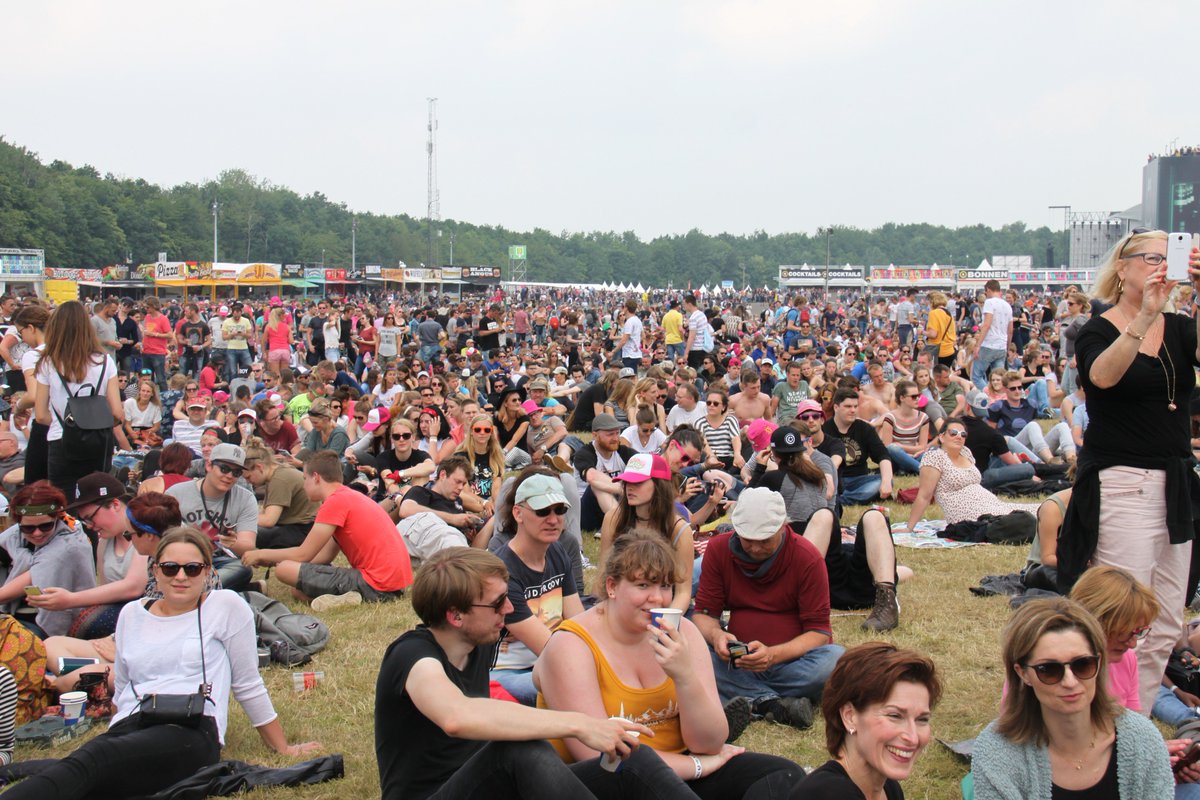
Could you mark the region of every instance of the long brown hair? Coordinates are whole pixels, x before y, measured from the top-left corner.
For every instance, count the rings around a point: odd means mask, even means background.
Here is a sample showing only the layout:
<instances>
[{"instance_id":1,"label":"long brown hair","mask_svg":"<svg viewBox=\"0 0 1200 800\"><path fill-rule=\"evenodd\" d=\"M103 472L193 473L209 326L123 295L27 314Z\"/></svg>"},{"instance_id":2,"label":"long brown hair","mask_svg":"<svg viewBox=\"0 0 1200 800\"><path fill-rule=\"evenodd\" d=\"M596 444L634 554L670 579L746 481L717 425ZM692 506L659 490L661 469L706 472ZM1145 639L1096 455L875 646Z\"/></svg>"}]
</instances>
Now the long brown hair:
<instances>
[{"instance_id":1,"label":"long brown hair","mask_svg":"<svg viewBox=\"0 0 1200 800\"><path fill-rule=\"evenodd\" d=\"M825 472L811 460L803 450L799 452L778 454L780 468L790 477L798 483L807 483L821 487L825 485Z\"/></svg>"},{"instance_id":2,"label":"long brown hair","mask_svg":"<svg viewBox=\"0 0 1200 800\"><path fill-rule=\"evenodd\" d=\"M673 480L662 478L650 478L654 486L654 491L649 504L649 516L647 527L660 535L670 544L673 539L673 533L679 516L674 504L676 493ZM618 537L634 529L638 522L635 510L628 502L627 495L623 486L616 511L615 533Z\"/></svg>"},{"instance_id":3,"label":"long brown hair","mask_svg":"<svg viewBox=\"0 0 1200 800\"><path fill-rule=\"evenodd\" d=\"M77 301L66 301L50 315L45 331L45 349L39 359L38 369L45 360L66 379L75 383L84 382L89 365L98 363L98 356L103 357L97 334L89 321L83 305ZM99 394L104 394L102 386Z\"/></svg>"}]
</instances>

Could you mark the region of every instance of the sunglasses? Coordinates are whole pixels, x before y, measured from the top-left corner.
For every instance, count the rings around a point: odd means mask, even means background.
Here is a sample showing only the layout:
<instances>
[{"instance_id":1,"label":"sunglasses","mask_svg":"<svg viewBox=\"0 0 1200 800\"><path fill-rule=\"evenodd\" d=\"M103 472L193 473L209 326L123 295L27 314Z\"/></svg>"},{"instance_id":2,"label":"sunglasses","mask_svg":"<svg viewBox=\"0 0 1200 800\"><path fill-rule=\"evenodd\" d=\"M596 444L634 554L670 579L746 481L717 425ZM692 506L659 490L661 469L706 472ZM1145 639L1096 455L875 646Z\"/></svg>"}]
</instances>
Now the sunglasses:
<instances>
[{"instance_id":1,"label":"sunglasses","mask_svg":"<svg viewBox=\"0 0 1200 800\"><path fill-rule=\"evenodd\" d=\"M817 412L808 412L798 415L797 418L805 421L824 420L824 414Z\"/></svg>"},{"instance_id":2,"label":"sunglasses","mask_svg":"<svg viewBox=\"0 0 1200 800\"><path fill-rule=\"evenodd\" d=\"M565 504L554 504L541 509L530 509L534 514L540 518L544 518L553 513L561 517L565 516L569 510L569 506Z\"/></svg>"},{"instance_id":3,"label":"sunglasses","mask_svg":"<svg viewBox=\"0 0 1200 800\"><path fill-rule=\"evenodd\" d=\"M713 401L709 400L711 401L706 401L706 405L711 406L721 406L723 405L721 401Z\"/></svg>"},{"instance_id":4,"label":"sunglasses","mask_svg":"<svg viewBox=\"0 0 1200 800\"><path fill-rule=\"evenodd\" d=\"M1120 641L1126 641L1130 638L1134 638L1139 641L1143 640L1147 636L1151 629L1151 626L1147 625L1130 631Z\"/></svg>"},{"instance_id":5,"label":"sunglasses","mask_svg":"<svg viewBox=\"0 0 1200 800\"><path fill-rule=\"evenodd\" d=\"M173 578L177 576L181 569L187 577L192 578L198 577L204 570L208 566L204 563L200 562L190 562L186 564L181 564L174 562L161 562L157 564L158 569L168 578Z\"/></svg>"},{"instance_id":6,"label":"sunglasses","mask_svg":"<svg viewBox=\"0 0 1200 800\"><path fill-rule=\"evenodd\" d=\"M493 427L477 426L472 428L474 433L485 434L489 434L493 432Z\"/></svg>"},{"instance_id":7,"label":"sunglasses","mask_svg":"<svg viewBox=\"0 0 1200 800\"><path fill-rule=\"evenodd\" d=\"M943 435L954 438L961 438L965 439L967 435L965 430L952 429L945 431Z\"/></svg>"},{"instance_id":8,"label":"sunglasses","mask_svg":"<svg viewBox=\"0 0 1200 800\"><path fill-rule=\"evenodd\" d=\"M217 463L216 466L220 472L226 475L231 475L236 478L240 478L244 472L244 468L239 466L233 466L221 463Z\"/></svg>"},{"instance_id":9,"label":"sunglasses","mask_svg":"<svg viewBox=\"0 0 1200 800\"><path fill-rule=\"evenodd\" d=\"M412 434L407 432L403 433L398 433L390 435L393 441L406 441L412 439Z\"/></svg>"},{"instance_id":10,"label":"sunglasses","mask_svg":"<svg viewBox=\"0 0 1200 800\"><path fill-rule=\"evenodd\" d=\"M354 419L358 422L364 422L368 419L366 415L355 415Z\"/></svg>"},{"instance_id":11,"label":"sunglasses","mask_svg":"<svg viewBox=\"0 0 1200 800\"><path fill-rule=\"evenodd\" d=\"M497 600L492 603L472 603L470 607L488 608L497 613L502 610L508 598L506 593L500 596Z\"/></svg>"},{"instance_id":12,"label":"sunglasses","mask_svg":"<svg viewBox=\"0 0 1200 800\"><path fill-rule=\"evenodd\" d=\"M30 535L39 531L45 533L52 531L57 526L58 520L54 519L38 524L19 524L20 532L25 535Z\"/></svg>"},{"instance_id":13,"label":"sunglasses","mask_svg":"<svg viewBox=\"0 0 1200 800\"><path fill-rule=\"evenodd\" d=\"M1126 248L1132 241L1135 236L1151 232L1149 228L1141 227L1136 227L1131 230L1128 238L1119 251L1117 258L1119 260L1125 258L1124 252Z\"/></svg>"},{"instance_id":14,"label":"sunglasses","mask_svg":"<svg viewBox=\"0 0 1200 800\"><path fill-rule=\"evenodd\" d=\"M678 441L672 441L672 446L679 451L681 462L683 466L688 466L694 463L695 460L689 455L679 443Z\"/></svg>"},{"instance_id":15,"label":"sunglasses","mask_svg":"<svg viewBox=\"0 0 1200 800\"><path fill-rule=\"evenodd\" d=\"M1069 668L1077 679L1086 680L1094 677L1097 673L1100 657L1096 655L1078 657L1068 662L1051 661L1038 664L1027 664L1021 665L1027 668L1033 669L1040 682L1047 685L1055 685L1061 682L1065 675L1065 669Z\"/></svg>"}]
</instances>

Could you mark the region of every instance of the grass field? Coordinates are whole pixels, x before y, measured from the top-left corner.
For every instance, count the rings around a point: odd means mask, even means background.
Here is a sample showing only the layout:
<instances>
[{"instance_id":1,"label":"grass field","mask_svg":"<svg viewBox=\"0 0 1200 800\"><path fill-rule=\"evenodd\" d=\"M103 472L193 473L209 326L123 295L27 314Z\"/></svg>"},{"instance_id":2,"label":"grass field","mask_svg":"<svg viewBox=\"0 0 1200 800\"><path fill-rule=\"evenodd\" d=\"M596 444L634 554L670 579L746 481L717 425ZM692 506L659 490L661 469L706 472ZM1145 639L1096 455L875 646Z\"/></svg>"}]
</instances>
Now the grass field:
<instances>
[{"instance_id":1,"label":"grass field","mask_svg":"<svg viewBox=\"0 0 1200 800\"><path fill-rule=\"evenodd\" d=\"M1026 548L983 546L949 551L898 550L899 561L915 569L915 578L901 586L901 625L885 637L868 636L859 628L866 612L839 615L834 618L835 640L846 646L881 637L932 656L941 671L946 692L934 715L934 736L952 741L974 736L995 714L1002 679L998 659L998 633L1009 613L1007 598L980 598L967 591L982 575L1012 572L1023 566ZM263 674L290 741L320 740L327 751L345 754L346 778L310 788L252 791L245 797L311 799L379 796L373 745L373 704L377 668L386 645L417 622L407 598L396 603L335 609L325 616L333 634L330 644L306 669L325 671L325 681L316 689L299 695L292 690L291 670L275 666ZM785 756L804 766L816 767L825 761L823 723L819 720L806 732L767 723L754 723L738 742L746 748ZM950 798L959 796L958 784L967 769L935 742L923 755L905 788L907 798ZM265 749L239 708L232 711L224 757L281 767L289 761ZM44 751L21 748L16 755L19 760L65 754L67 749ZM598 544L589 533L584 538L586 553L595 562ZM279 600L288 600L284 586L273 580L268 591ZM909 507L892 505L893 520L905 520ZM910 478L897 481L901 488L916 482ZM935 519L941 511L933 506L927 514ZM850 509L845 519L857 519L857 510Z\"/></svg>"}]
</instances>

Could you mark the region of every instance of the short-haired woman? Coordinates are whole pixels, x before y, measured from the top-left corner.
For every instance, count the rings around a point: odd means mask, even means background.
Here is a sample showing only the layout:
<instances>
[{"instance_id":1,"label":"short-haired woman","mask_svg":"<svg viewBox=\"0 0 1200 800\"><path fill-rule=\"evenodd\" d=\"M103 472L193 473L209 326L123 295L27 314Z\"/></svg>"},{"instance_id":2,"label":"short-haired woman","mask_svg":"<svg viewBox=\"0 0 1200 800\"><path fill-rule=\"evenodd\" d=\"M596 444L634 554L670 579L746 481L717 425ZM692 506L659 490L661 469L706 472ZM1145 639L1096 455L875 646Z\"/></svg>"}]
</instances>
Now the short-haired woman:
<instances>
[{"instance_id":1,"label":"short-haired woman","mask_svg":"<svg viewBox=\"0 0 1200 800\"><path fill-rule=\"evenodd\" d=\"M822 693L822 713L825 723L826 749L834 758L815 770L795 788L792 797L805 800L847 800L854 797L904 800L900 782L908 777L931 737L931 714L941 695L942 687L933 662L919 653L882 642L870 642L848 649L839 660Z\"/></svg>"},{"instance_id":2,"label":"short-haired woman","mask_svg":"<svg viewBox=\"0 0 1200 800\"><path fill-rule=\"evenodd\" d=\"M1159 732L1147 718L1119 706L1102 687L1107 685L1107 640L1097 620L1079 603L1064 598L1032 600L1018 609L1004 629L1002 651L1007 697L998 719L989 724L975 741L972 763L976 798L1036 799L1066 796L1064 790L1080 797L1159 800L1173 796L1174 782L1167 749Z\"/></svg>"}]
</instances>

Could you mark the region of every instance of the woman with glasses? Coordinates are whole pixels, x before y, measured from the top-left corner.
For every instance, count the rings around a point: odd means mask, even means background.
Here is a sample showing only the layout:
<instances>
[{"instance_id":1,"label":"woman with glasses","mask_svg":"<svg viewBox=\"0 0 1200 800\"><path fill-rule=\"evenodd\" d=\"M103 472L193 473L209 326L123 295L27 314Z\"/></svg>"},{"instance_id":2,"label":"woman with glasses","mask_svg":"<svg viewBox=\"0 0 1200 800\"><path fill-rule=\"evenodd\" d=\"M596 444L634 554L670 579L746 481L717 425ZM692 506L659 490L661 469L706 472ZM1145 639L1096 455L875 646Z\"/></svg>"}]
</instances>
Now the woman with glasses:
<instances>
[{"instance_id":1,"label":"woman with glasses","mask_svg":"<svg viewBox=\"0 0 1200 800\"><path fill-rule=\"evenodd\" d=\"M785 797L804 773L797 765L780 757L750 752L726 742L742 731L731 731L716 686L707 645L696 626L687 618L654 617L650 609L666 607L680 578L674 552L661 536L632 533L618 539L603 564L599 590L602 602L561 624L546 645L533 671L539 689L538 707L583 713L598 719L615 717L649 721L656 734L641 741L643 747L653 748L675 775L671 783L660 787L668 797L685 785L698 798L738 798ZM599 754L575 739L551 741L566 762L584 762ZM605 782L615 787L617 778L598 769L583 780L602 796L618 796L606 789Z\"/></svg>"},{"instance_id":2,"label":"woman with glasses","mask_svg":"<svg viewBox=\"0 0 1200 800\"><path fill-rule=\"evenodd\" d=\"M972 761L975 797L981 800L1074 797L1160 800L1174 795L1174 783L1167 749L1157 729L1145 717L1122 707L1101 687L1107 686L1108 652L1106 637L1098 621L1080 604L1067 598L1028 601L1016 611L1003 632L1002 657L1007 695L999 718L988 725L975 742Z\"/></svg>"},{"instance_id":3,"label":"woman with glasses","mask_svg":"<svg viewBox=\"0 0 1200 800\"><path fill-rule=\"evenodd\" d=\"M709 391L706 395L706 415L696 421L695 428L705 439L709 453L718 459L722 468L727 472L735 473L745 463L741 453L740 429L736 416L728 413L728 396L722 391Z\"/></svg>"},{"instance_id":4,"label":"woman with glasses","mask_svg":"<svg viewBox=\"0 0 1200 800\"><path fill-rule=\"evenodd\" d=\"M654 407L640 403L634 415L634 424L624 429L620 436L623 443L639 453L657 453L667 436L659 425L659 416Z\"/></svg>"},{"instance_id":5,"label":"woman with glasses","mask_svg":"<svg viewBox=\"0 0 1200 800\"><path fill-rule=\"evenodd\" d=\"M42 586L42 595L29 598L30 605L51 610L81 609L67 635L46 638L48 671L56 672L59 657L98 658L99 663L55 677L55 685L59 692L74 690L81 673L108 671L109 686L114 685L111 670L115 657L115 628L121 610L130 600L161 595L147 562L165 531L182 523L178 501L173 497L158 493L148 493L124 502L118 493L123 487L110 475L98 473L85 479L91 488L80 488L83 502L71 506L80 521L97 535L97 585L90 589L70 591L61 587ZM100 485L110 493L101 498L94 494ZM211 588L217 588L214 574Z\"/></svg>"},{"instance_id":6,"label":"woman with glasses","mask_svg":"<svg viewBox=\"0 0 1200 800\"><path fill-rule=\"evenodd\" d=\"M326 398L318 398L310 407L307 415L312 424L312 428L303 440L303 447L314 452L323 450L332 450L340 455L351 445L343 428L337 424L337 412L333 407L332 402Z\"/></svg>"},{"instance_id":7,"label":"woman with glasses","mask_svg":"<svg viewBox=\"0 0 1200 800\"><path fill-rule=\"evenodd\" d=\"M461 499L467 511L490 517L494 512L505 469L505 456L500 444L495 425L490 415L481 413L473 417L463 443L456 448L455 453L465 455L473 471L469 479L470 486L462 492Z\"/></svg>"},{"instance_id":8,"label":"woman with glasses","mask_svg":"<svg viewBox=\"0 0 1200 800\"><path fill-rule=\"evenodd\" d=\"M172 415L175 420L188 420L187 408L189 403L201 396L199 394L201 386L199 382L193 379L189 379L185 377L182 388L182 394L172 408ZM172 377L172 382L179 374Z\"/></svg>"},{"instance_id":9,"label":"woman with glasses","mask_svg":"<svg viewBox=\"0 0 1200 800\"><path fill-rule=\"evenodd\" d=\"M104 352L82 305L77 301L66 301L51 314L47 323L44 352L38 362L36 377L38 388L35 399L36 420L48 426L47 437L48 444L47 477L64 493L73 490L78 479L92 472L109 468L111 464L114 436L122 449L132 449L122 427L124 412L118 386L116 363ZM111 429L85 429L75 426L64 428L64 418L68 413L68 401L79 393L104 397L113 422Z\"/></svg>"},{"instance_id":10,"label":"woman with glasses","mask_svg":"<svg viewBox=\"0 0 1200 800\"><path fill-rule=\"evenodd\" d=\"M416 424L402 417L391 420L388 437L392 449L384 452L375 459L379 474L390 473L389 480L402 487L414 484L422 485L428 481L435 471L436 467L429 455L416 448L418 432ZM382 480L377 495L380 499L388 493Z\"/></svg>"},{"instance_id":11,"label":"woman with glasses","mask_svg":"<svg viewBox=\"0 0 1200 800\"><path fill-rule=\"evenodd\" d=\"M10 614L39 637L65 634L75 620L74 610L69 608L58 610L34 607L27 603L27 588L49 586L73 592L93 588L96 582L89 541L75 521L65 516L66 500L64 493L46 480L22 487L13 497L10 510L15 524L0 534L0 546L10 563L5 581L0 588L0 611Z\"/></svg>"},{"instance_id":12,"label":"woman with glasses","mask_svg":"<svg viewBox=\"0 0 1200 800\"><path fill-rule=\"evenodd\" d=\"M1161 610L1146 641L1138 649L1141 707L1149 708L1158 691L1170 652L1182 629L1186 588L1194 536L1193 498L1200 498L1200 480L1192 469L1189 406L1198 362L1196 321L1164 311L1169 296L1177 282L1166 280L1166 232L1136 229L1118 242L1097 272L1094 295L1114 306L1085 323L1075 340L1079 384L1086 390L1088 423L1079 457L1075 487L1059 541L1059 587L1067 587L1089 565L1105 564L1123 568L1155 593ZM1191 250L1190 273L1193 281L1200 277L1200 251Z\"/></svg>"},{"instance_id":13,"label":"woman with glasses","mask_svg":"<svg viewBox=\"0 0 1200 800\"><path fill-rule=\"evenodd\" d=\"M207 591L206 580L212 568L212 546L201 532L187 527L171 530L159 543L153 557L153 571L163 593L161 598L128 605L121 613L117 631L116 692L117 710L107 731L87 742L71 755L8 790L11 797L50 800L100 795L133 797L152 794L218 762L226 731L230 694L236 697L267 748L294 757L320 748L320 743L289 744L258 670L254 622L249 606L232 591ZM199 690L204 694L202 718L194 725L149 723L140 711L141 698L149 694L192 694Z\"/></svg>"},{"instance_id":14,"label":"woman with glasses","mask_svg":"<svg viewBox=\"0 0 1200 800\"><path fill-rule=\"evenodd\" d=\"M36 404L38 385L35 375L38 361L45 348L45 329L49 319L49 312L41 305L26 305L18 311L13 320L13 327L22 342L27 348L20 358L20 366L24 376L26 391L14 405L14 413L32 409ZM47 478L47 465L48 451L47 436L49 427L34 420L31 424L25 453L24 480L27 484Z\"/></svg>"},{"instance_id":15,"label":"woman with glasses","mask_svg":"<svg viewBox=\"0 0 1200 800\"><path fill-rule=\"evenodd\" d=\"M918 494L910 512L907 529L913 531L931 502L937 502L948 524L976 519L983 514L1003 515L1017 510L1036 515L1038 503L1012 503L1003 501L981 485L981 474L974 461L972 453L966 446L966 427L961 417L949 418L938 440L938 447L927 450L920 463Z\"/></svg>"},{"instance_id":16,"label":"woman with glasses","mask_svg":"<svg viewBox=\"0 0 1200 800\"><path fill-rule=\"evenodd\" d=\"M928 447L931 432L930 419L919 407L922 397L921 391L913 380L901 379L895 385L896 408L885 413L879 428L879 435L890 455L895 469L904 474L918 474L920 470L920 459Z\"/></svg>"}]
</instances>

